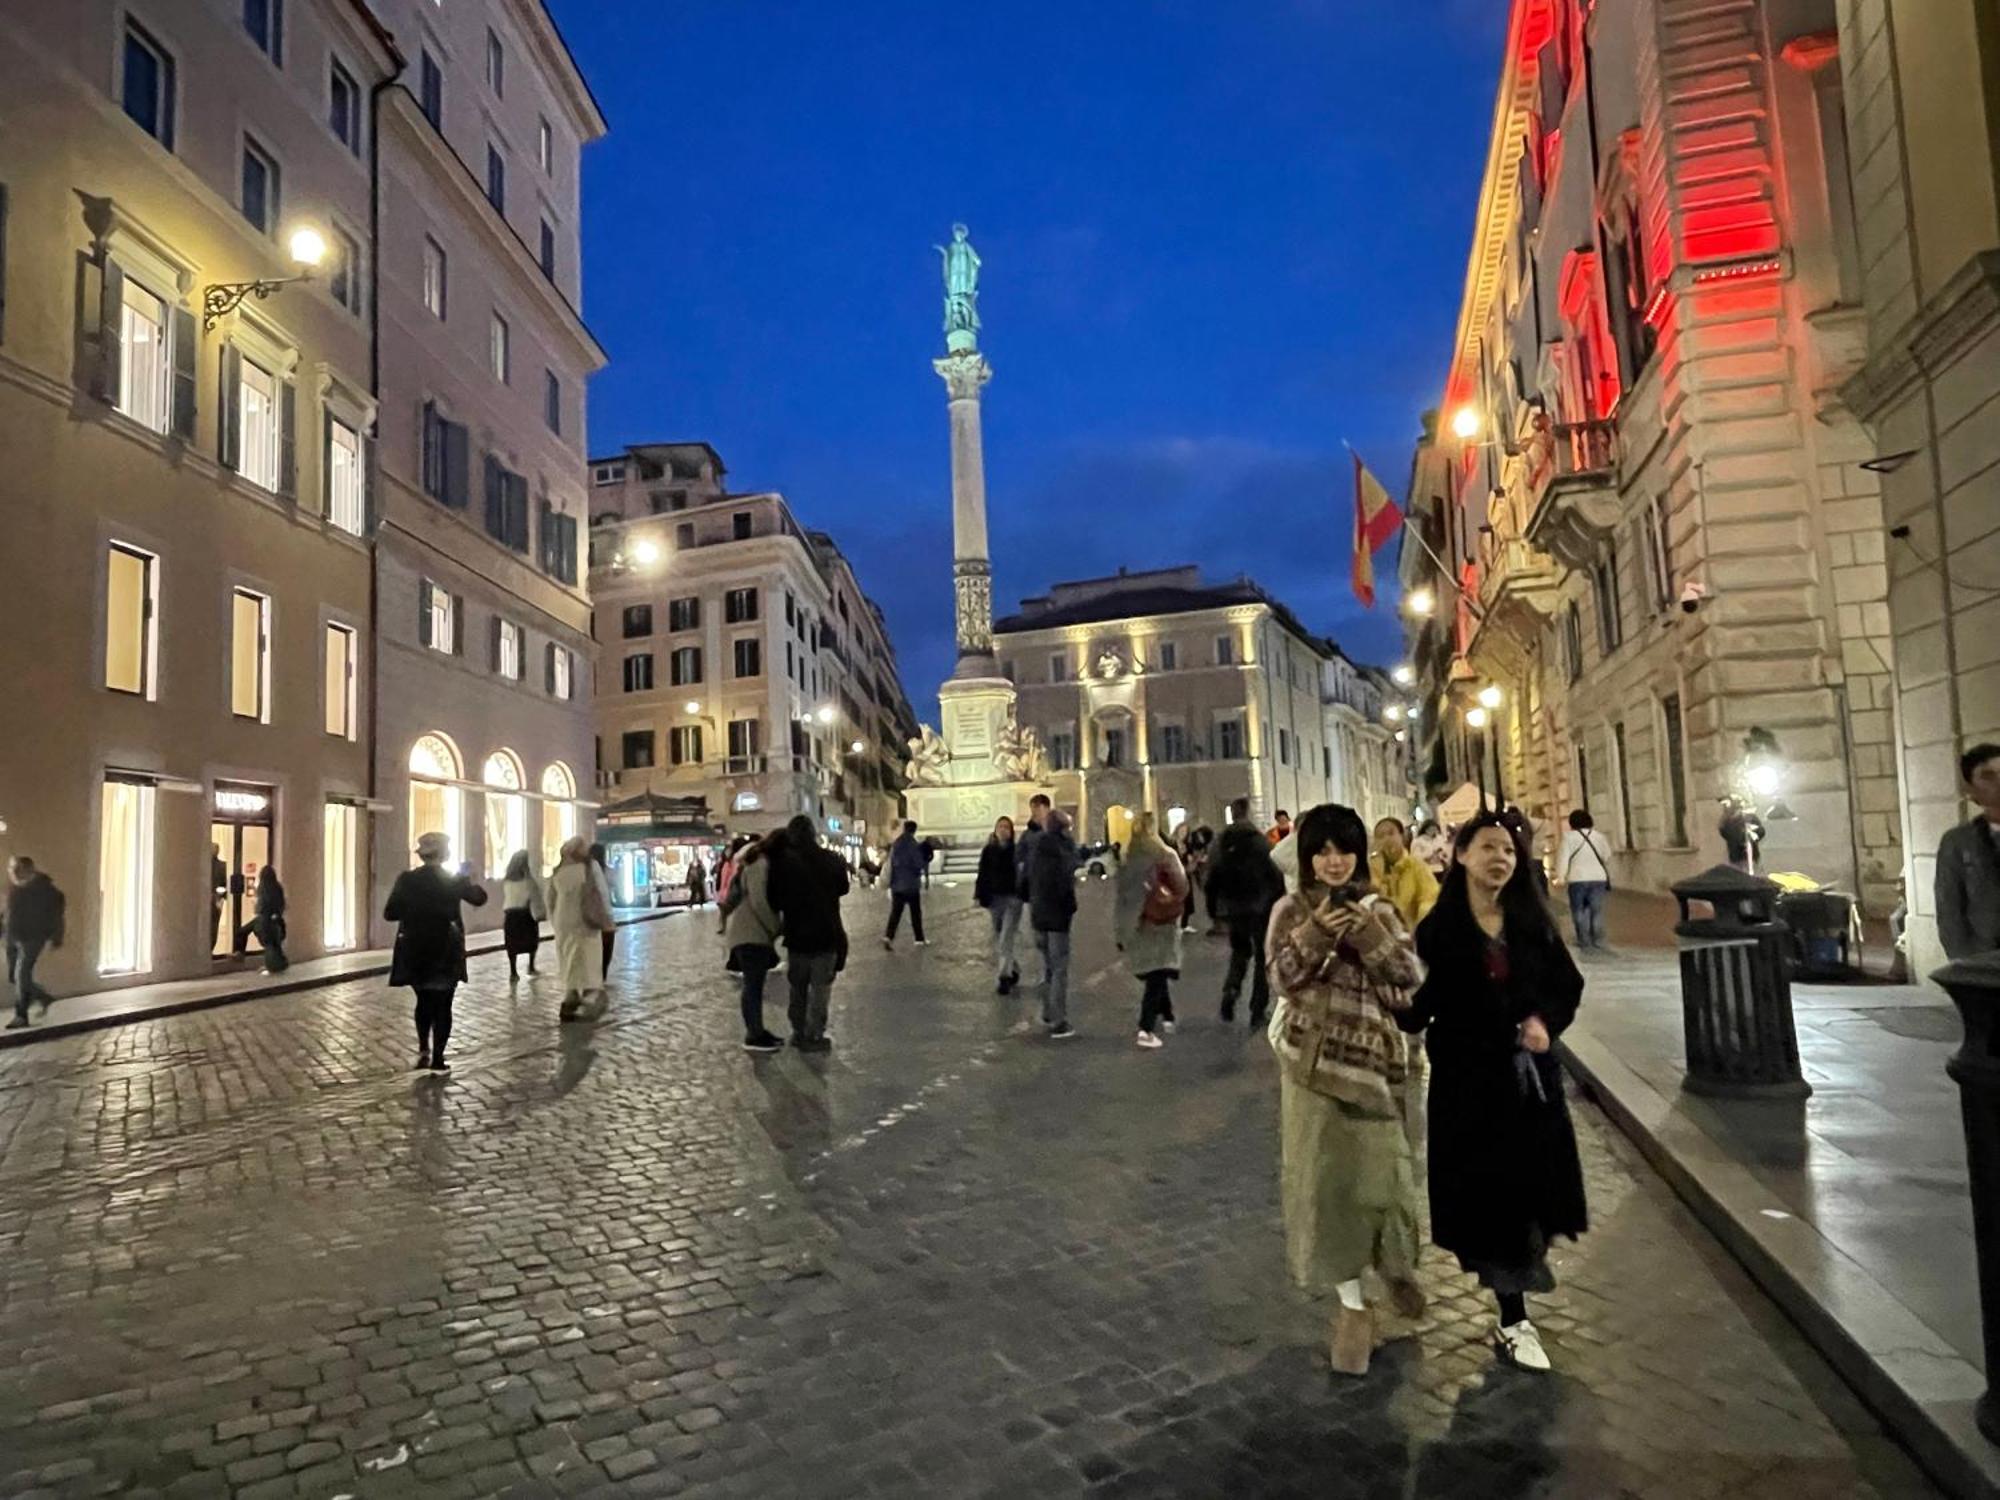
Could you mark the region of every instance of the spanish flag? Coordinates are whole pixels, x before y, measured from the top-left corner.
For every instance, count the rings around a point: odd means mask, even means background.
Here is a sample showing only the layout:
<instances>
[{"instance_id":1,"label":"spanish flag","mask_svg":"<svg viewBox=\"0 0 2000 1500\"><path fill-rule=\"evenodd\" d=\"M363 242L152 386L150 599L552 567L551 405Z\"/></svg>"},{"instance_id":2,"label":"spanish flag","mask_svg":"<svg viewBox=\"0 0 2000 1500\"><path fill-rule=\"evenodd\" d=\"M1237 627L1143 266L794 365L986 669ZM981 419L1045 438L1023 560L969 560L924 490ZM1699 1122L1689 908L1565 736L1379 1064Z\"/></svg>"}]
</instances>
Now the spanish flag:
<instances>
[{"instance_id":1,"label":"spanish flag","mask_svg":"<svg viewBox=\"0 0 2000 1500\"><path fill-rule=\"evenodd\" d=\"M1355 527L1351 568L1351 584L1355 596L1366 608L1372 608L1375 601L1374 575L1372 556L1397 534L1402 522L1402 513L1381 483L1366 468L1358 454L1354 454L1355 495L1354 500Z\"/></svg>"}]
</instances>

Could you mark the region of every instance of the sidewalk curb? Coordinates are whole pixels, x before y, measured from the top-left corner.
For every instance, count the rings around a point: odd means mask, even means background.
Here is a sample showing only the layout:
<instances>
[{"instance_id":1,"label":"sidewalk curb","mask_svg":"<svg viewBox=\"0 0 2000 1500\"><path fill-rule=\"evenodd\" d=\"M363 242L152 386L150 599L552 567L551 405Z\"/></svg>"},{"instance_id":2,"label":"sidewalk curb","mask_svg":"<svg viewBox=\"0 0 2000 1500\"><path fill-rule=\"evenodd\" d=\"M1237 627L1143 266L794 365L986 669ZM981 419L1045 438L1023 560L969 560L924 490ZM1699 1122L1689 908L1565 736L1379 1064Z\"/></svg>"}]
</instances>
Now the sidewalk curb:
<instances>
[{"instance_id":1,"label":"sidewalk curb","mask_svg":"<svg viewBox=\"0 0 2000 1500\"><path fill-rule=\"evenodd\" d=\"M389 960L336 974L276 980L249 988L186 997L128 1011L112 1012L65 1021L45 1020L27 1029L0 1032L0 1050L29 1046L46 1041L250 1001L283 996L364 979L385 977L391 970ZM504 952L504 939L497 930L475 942L467 941L467 960ZM689 908L658 908L637 916L618 920L618 929L660 920Z\"/></svg>"},{"instance_id":2,"label":"sidewalk curb","mask_svg":"<svg viewBox=\"0 0 2000 1500\"><path fill-rule=\"evenodd\" d=\"M1888 1289L1801 1218L1764 1213L1777 1202L1748 1169L1720 1155L1706 1135L1673 1117L1673 1103L1626 1066L1603 1043L1573 1033L1557 1044L1564 1065L1696 1216L1792 1321L1938 1484L1960 1500L2000 1500L2000 1451L1976 1428L1972 1407L1987 1384L1981 1371L1907 1309Z\"/></svg>"}]
</instances>

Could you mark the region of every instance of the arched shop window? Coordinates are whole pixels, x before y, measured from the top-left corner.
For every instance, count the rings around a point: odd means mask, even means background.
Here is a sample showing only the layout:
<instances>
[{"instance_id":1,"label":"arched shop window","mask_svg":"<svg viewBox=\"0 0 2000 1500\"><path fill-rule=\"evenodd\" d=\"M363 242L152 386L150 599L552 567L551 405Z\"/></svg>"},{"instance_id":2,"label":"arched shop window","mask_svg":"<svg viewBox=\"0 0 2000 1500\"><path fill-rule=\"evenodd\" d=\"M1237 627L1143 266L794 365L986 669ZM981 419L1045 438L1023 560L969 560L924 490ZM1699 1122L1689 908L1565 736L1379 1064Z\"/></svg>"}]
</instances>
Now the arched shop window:
<instances>
[{"instance_id":1,"label":"arched shop window","mask_svg":"<svg viewBox=\"0 0 2000 1500\"><path fill-rule=\"evenodd\" d=\"M417 738L410 753L409 825L410 863L416 864L415 843L426 832L441 832L451 840L453 863L465 855L461 790L455 783L463 779L463 763L453 742L440 732L429 732Z\"/></svg>"},{"instance_id":2,"label":"arched shop window","mask_svg":"<svg viewBox=\"0 0 2000 1500\"><path fill-rule=\"evenodd\" d=\"M554 869L562 844L577 833L576 785L574 775L564 762L554 762L543 771L540 788L544 799L541 806L540 863L544 873Z\"/></svg>"},{"instance_id":3,"label":"arched shop window","mask_svg":"<svg viewBox=\"0 0 2000 1500\"><path fill-rule=\"evenodd\" d=\"M519 759L509 750L503 748L490 754L483 765L481 781L490 789L485 794L485 867L489 878L501 877L514 852L528 848L526 799L520 794L524 788L524 773Z\"/></svg>"}]
</instances>

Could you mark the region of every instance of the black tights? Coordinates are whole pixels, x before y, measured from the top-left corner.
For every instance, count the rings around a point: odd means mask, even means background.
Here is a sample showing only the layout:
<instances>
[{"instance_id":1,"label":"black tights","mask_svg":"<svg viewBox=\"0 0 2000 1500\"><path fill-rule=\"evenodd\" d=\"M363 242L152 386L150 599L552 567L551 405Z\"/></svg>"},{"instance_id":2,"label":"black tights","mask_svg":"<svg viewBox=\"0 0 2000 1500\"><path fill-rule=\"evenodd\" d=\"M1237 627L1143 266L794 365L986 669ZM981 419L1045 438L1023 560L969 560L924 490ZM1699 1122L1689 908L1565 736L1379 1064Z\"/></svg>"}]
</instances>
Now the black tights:
<instances>
[{"instance_id":1,"label":"black tights","mask_svg":"<svg viewBox=\"0 0 2000 1500\"><path fill-rule=\"evenodd\" d=\"M427 1051L435 1058L441 1058L444 1054L452 1026L452 1003L456 986L450 988L415 991L414 1019L421 1050Z\"/></svg>"},{"instance_id":2,"label":"black tights","mask_svg":"<svg viewBox=\"0 0 2000 1500\"><path fill-rule=\"evenodd\" d=\"M1504 1327L1511 1327L1526 1320L1525 1294L1519 1293L1504 1293L1496 1293L1500 1324Z\"/></svg>"}]
</instances>

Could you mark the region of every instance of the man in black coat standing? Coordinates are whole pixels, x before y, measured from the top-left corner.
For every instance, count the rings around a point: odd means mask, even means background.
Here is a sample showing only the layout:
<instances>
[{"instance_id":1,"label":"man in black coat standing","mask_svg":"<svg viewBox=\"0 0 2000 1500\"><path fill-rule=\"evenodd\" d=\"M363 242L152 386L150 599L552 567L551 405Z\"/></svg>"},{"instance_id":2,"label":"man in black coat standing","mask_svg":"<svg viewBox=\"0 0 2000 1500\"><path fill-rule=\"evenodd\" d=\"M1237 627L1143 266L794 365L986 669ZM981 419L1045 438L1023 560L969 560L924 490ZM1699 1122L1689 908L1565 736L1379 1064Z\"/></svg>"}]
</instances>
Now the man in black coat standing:
<instances>
[{"instance_id":1,"label":"man in black coat standing","mask_svg":"<svg viewBox=\"0 0 2000 1500\"><path fill-rule=\"evenodd\" d=\"M821 846L812 818L802 814L793 817L786 826L786 847L771 868L767 889L768 904L780 919L788 955L791 1043L802 1052L827 1052L833 1042L826 1029L832 984L845 959L848 944L838 905L849 889L847 866L839 856Z\"/></svg>"},{"instance_id":2,"label":"man in black coat standing","mask_svg":"<svg viewBox=\"0 0 2000 1500\"><path fill-rule=\"evenodd\" d=\"M5 945L8 975L16 990L15 1013L4 1029L28 1027L31 1002L45 1014L54 997L36 982L33 969L46 946L61 946L64 936L66 898L49 877L36 868L32 859L22 854L11 861L5 916Z\"/></svg>"},{"instance_id":3,"label":"man in black coat standing","mask_svg":"<svg viewBox=\"0 0 2000 1500\"><path fill-rule=\"evenodd\" d=\"M1224 1022L1232 1022L1246 971L1251 971L1250 1029L1263 1027L1269 1003L1265 939L1271 911L1285 891L1284 878L1273 860L1269 841L1251 820L1249 799L1239 797L1231 806L1232 820L1220 835L1206 881L1210 916L1227 924L1231 953L1220 1004L1220 1015Z\"/></svg>"}]
</instances>

